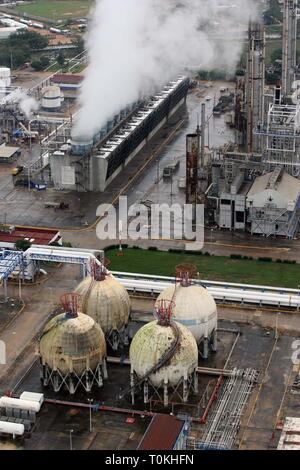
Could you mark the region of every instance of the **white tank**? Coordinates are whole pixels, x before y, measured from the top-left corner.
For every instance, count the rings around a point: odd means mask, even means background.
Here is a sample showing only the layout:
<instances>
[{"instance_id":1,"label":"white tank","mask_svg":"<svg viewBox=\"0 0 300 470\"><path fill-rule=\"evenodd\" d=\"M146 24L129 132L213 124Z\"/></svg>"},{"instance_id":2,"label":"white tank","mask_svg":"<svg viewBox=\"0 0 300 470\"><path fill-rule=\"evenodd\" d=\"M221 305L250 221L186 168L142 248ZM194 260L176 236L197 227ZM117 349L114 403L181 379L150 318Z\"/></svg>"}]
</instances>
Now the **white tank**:
<instances>
[{"instance_id":1,"label":"white tank","mask_svg":"<svg viewBox=\"0 0 300 470\"><path fill-rule=\"evenodd\" d=\"M60 88L57 86L48 86L43 88L42 93L42 103L41 103L43 108L48 111L55 111L59 109L60 109L62 102L62 94Z\"/></svg>"},{"instance_id":2,"label":"white tank","mask_svg":"<svg viewBox=\"0 0 300 470\"><path fill-rule=\"evenodd\" d=\"M25 429L24 425L19 423L15 423L4 421L0 421L0 433L3 433L13 435L18 435L20 436L24 434Z\"/></svg>"},{"instance_id":3,"label":"white tank","mask_svg":"<svg viewBox=\"0 0 300 470\"><path fill-rule=\"evenodd\" d=\"M101 327L105 335L109 334L112 330L120 331L127 325L129 318L131 308L129 295L126 290L112 275L107 273L104 277L97 278L89 276L83 281L79 285L76 289L76 292L81 295L83 300L82 305L83 312L93 318Z\"/></svg>"},{"instance_id":4,"label":"white tank","mask_svg":"<svg viewBox=\"0 0 300 470\"><path fill-rule=\"evenodd\" d=\"M135 373L141 379L154 367L174 342L175 336L174 329L170 326L161 326L157 321L153 321L140 328L133 338L129 351L131 366L131 371ZM170 386L175 386L183 377L188 376L195 372L198 365L198 348L195 339L189 330L183 325L176 323L180 333L180 346L168 363L153 374L149 376L151 383L156 387L161 387L165 381Z\"/></svg>"},{"instance_id":5,"label":"white tank","mask_svg":"<svg viewBox=\"0 0 300 470\"><path fill-rule=\"evenodd\" d=\"M5 396L4 396L0 398L0 407L6 408L6 407L29 411L37 413L39 412L41 407L40 403L33 401L26 400L22 400L17 398L13 398Z\"/></svg>"},{"instance_id":6,"label":"white tank","mask_svg":"<svg viewBox=\"0 0 300 470\"><path fill-rule=\"evenodd\" d=\"M171 300L174 302L173 315L173 319L185 326L191 331L198 343L204 338L209 338L211 334L217 327L217 306L211 294L203 286L192 284L184 285L180 283L177 283L168 287L159 295L158 300Z\"/></svg>"},{"instance_id":7,"label":"white tank","mask_svg":"<svg viewBox=\"0 0 300 470\"><path fill-rule=\"evenodd\" d=\"M11 86L11 72L10 68L4 67L0 67L0 87L2 88Z\"/></svg>"}]
</instances>

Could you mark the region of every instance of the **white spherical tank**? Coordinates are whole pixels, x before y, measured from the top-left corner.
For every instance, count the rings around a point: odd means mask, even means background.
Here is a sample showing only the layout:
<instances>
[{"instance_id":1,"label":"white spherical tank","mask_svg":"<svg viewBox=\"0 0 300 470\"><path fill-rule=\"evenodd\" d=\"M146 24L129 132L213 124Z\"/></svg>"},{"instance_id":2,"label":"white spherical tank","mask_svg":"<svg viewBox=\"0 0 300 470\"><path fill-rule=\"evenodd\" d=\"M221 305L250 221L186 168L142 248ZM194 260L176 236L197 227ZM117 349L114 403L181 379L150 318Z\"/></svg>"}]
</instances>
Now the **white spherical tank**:
<instances>
[{"instance_id":1,"label":"white spherical tank","mask_svg":"<svg viewBox=\"0 0 300 470\"><path fill-rule=\"evenodd\" d=\"M101 327L105 335L109 336L113 331L122 333L128 324L131 307L130 298L125 288L110 274L104 268L103 272L94 272L79 284L75 291L83 298L82 307L83 312L93 318ZM118 344L111 345L116 349ZM122 338L118 338L120 339L122 343ZM117 344L119 342L116 338Z\"/></svg>"},{"instance_id":2,"label":"white spherical tank","mask_svg":"<svg viewBox=\"0 0 300 470\"><path fill-rule=\"evenodd\" d=\"M10 68L6 67L0 67L0 87L3 88L10 87L11 85L11 72Z\"/></svg>"},{"instance_id":3,"label":"white spherical tank","mask_svg":"<svg viewBox=\"0 0 300 470\"><path fill-rule=\"evenodd\" d=\"M43 88L42 93L42 104L41 102L43 109L44 109L48 111L56 111L60 109L62 102L62 94L60 88L57 86L48 86Z\"/></svg>"},{"instance_id":4,"label":"white spherical tank","mask_svg":"<svg viewBox=\"0 0 300 470\"><path fill-rule=\"evenodd\" d=\"M172 300L174 303L173 316L174 320L187 327L193 334L198 344L203 338L209 338L214 330L217 328L217 306L212 296L207 289L199 285L188 283L186 284L179 282L168 287L159 295L158 300Z\"/></svg>"},{"instance_id":5,"label":"white spherical tank","mask_svg":"<svg viewBox=\"0 0 300 470\"><path fill-rule=\"evenodd\" d=\"M175 332L171 325L167 326L161 326L156 320L141 327L133 338L130 348L130 353L131 371L135 373L139 379L145 377L148 373L160 360L163 356L170 348L175 339ZM170 387L176 386L183 377L189 376L195 372L198 365L198 348L195 339L189 330L178 322L177 325L180 335L180 345L169 361L155 372L149 376L149 379L155 387L161 387L166 381Z\"/></svg>"}]
</instances>

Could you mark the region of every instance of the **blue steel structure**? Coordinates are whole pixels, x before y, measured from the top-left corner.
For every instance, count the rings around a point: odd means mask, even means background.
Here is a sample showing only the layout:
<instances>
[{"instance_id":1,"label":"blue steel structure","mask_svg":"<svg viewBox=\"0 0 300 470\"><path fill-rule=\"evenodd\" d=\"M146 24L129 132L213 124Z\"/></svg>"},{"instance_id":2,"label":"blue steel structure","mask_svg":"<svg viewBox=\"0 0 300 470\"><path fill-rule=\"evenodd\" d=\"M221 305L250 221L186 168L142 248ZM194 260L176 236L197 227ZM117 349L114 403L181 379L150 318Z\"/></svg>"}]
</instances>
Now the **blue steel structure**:
<instances>
[{"instance_id":1,"label":"blue steel structure","mask_svg":"<svg viewBox=\"0 0 300 470\"><path fill-rule=\"evenodd\" d=\"M7 280L11 273L18 267L23 271L24 269L23 252L5 250L1 252L0 253L0 282L4 280L4 281Z\"/></svg>"}]
</instances>

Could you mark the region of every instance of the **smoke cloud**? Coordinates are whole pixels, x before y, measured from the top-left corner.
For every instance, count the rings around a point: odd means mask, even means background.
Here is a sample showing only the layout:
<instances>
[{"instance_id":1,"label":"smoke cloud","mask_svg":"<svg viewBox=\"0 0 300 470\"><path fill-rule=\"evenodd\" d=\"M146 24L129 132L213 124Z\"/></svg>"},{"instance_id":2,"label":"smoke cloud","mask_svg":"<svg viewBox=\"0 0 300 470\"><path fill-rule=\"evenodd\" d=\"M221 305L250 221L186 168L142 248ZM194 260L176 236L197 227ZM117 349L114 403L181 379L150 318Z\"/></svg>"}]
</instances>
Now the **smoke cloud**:
<instances>
[{"instance_id":1,"label":"smoke cloud","mask_svg":"<svg viewBox=\"0 0 300 470\"><path fill-rule=\"evenodd\" d=\"M33 112L37 111L39 109L39 105L38 101L34 98L26 95L23 95L20 100L19 105L19 106L21 110L25 115L27 119L31 119L29 118L31 117Z\"/></svg>"},{"instance_id":2,"label":"smoke cloud","mask_svg":"<svg viewBox=\"0 0 300 470\"><path fill-rule=\"evenodd\" d=\"M80 108L73 131L74 135L90 138L115 114L124 107L140 98L153 92L187 68L200 68L208 70L217 67L232 71L240 56L242 45L241 34L246 30L250 18L254 18L256 10L256 0L236 0L236 6L230 0L97 0L91 19L90 29L86 39L87 44L89 63L82 86L79 101Z\"/></svg>"}]
</instances>

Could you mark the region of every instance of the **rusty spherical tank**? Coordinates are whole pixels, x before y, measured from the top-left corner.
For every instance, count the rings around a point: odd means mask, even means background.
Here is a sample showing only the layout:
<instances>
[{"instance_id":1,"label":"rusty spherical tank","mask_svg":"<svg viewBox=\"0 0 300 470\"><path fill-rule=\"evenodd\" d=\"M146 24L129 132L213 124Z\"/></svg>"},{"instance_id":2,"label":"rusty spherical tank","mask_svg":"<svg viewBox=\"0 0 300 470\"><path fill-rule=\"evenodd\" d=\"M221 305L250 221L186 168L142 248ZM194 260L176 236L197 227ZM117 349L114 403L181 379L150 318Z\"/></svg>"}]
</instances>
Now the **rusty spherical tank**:
<instances>
[{"instance_id":1,"label":"rusty spherical tank","mask_svg":"<svg viewBox=\"0 0 300 470\"><path fill-rule=\"evenodd\" d=\"M173 345L176 338L176 332L172 326L161 326L157 321L153 321L140 328L133 338L130 348L130 353L131 371L136 373L139 379L144 378ZM195 372L198 365L198 347L195 339L192 333L184 326L176 322L179 334L179 342L178 347L171 359L156 372L150 375L149 379L155 387L161 387L165 381L170 386L174 386L183 378L190 375Z\"/></svg>"},{"instance_id":2,"label":"rusty spherical tank","mask_svg":"<svg viewBox=\"0 0 300 470\"><path fill-rule=\"evenodd\" d=\"M104 334L100 326L90 317L82 313L78 312L77 316L72 317L65 313L59 315L52 319L47 323L39 343L39 350L42 364L47 365L49 369L60 372L63 376L73 372L80 376L85 370L95 370L100 362L100 365L106 356L106 344Z\"/></svg>"},{"instance_id":3,"label":"rusty spherical tank","mask_svg":"<svg viewBox=\"0 0 300 470\"><path fill-rule=\"evenodd\" d=\"M114 329L119 331L127 325L129 318L131 306L129 296L126 290L111 274L107 274L102 280L97 280L90 276L83 280L76 289L76 292L82 296L82 308L83 312L94 319L101 327L105 335Z\"/></svg>"}]
</instances>

